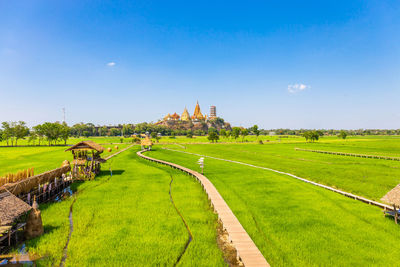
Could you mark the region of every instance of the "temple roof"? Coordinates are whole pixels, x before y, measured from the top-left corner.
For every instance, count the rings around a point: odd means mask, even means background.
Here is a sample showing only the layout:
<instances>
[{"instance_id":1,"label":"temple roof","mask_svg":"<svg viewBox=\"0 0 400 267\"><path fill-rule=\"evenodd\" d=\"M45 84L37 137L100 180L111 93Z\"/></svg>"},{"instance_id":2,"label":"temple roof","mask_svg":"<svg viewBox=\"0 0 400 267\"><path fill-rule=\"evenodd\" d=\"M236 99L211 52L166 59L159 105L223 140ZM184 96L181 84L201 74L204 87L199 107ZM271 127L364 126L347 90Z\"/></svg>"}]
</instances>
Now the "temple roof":
<instances>
[{"instance_id":1,"label":"temple roof","mask_svg":"<svg viewBox=\"0 0 400 267\"><path fill-rule=\"evenodd\" d=\"M202 113L201 112L200 107L198 102L198 100L195 108L194 113L192 117L192 118L197 119L204 119L204 117Z\"/></svg>"},{"instance_id":2,"label":"temple roof","mask_svg":"<svg viewBox=\"0 0 400 267\"><path fill-rule=\"evenodd\" d=\"M169 112L164 118L164 120L166 120L170 118L171 118L171 116Z\"/></svg>"},{"instance_id":3,"label":"temple roof","mask_svg":"<svg viewBox=\"0 0 400 267\"><path fill-rule=\"evenodd\" d=\"M181 117L175 112L172 116L171 114L171 118L175 119L179 119Z\"/></svg>"}]
</instances>

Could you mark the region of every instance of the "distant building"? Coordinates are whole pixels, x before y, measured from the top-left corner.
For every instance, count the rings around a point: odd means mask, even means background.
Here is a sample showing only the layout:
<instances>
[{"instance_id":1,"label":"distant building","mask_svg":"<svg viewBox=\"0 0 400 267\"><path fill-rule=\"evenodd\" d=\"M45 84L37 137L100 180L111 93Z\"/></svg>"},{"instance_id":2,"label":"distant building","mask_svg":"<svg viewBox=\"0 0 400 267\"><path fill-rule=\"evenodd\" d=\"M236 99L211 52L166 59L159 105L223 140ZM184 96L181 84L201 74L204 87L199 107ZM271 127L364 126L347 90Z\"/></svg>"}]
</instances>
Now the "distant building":
<instances>
[{"instance_id":1,"label":"distant building","mask_svg":"<svg viewBox=\"0 0 400 267\"><path fill-rule=\"evenodd\" d=\"M216 106L210 106L210 112L209 119L212 119L217 117L216 114Z\"/></svg>"},{"instance_id":2,"label":"distant building","mask_svg":"<svg viewBox=\"0 0 400 267\"><path fill-rule=\"evenodd\" d=\"M210 119L215 119L216 117L216 106L211 106L210 109L210 114L209 116L205 115L202 114L199 103L197 101L193 115L191 116L188 111L186 107L185 108L181 116L179 116L176 112L172 115L169 113L161 120L156 123L157 124L161 124L167 121L185 121L202 122L207 121Z\"/></svg>"},{"instance_id":3,"label":"distant building","mask_svg":"<svg viewBox=\"0 0 400 267\"><path fill-rule=\"evenodd\" d=\"M192 120L204 120L206 119L201 112L200 107L198 102L197 102L194 112L193 117L192 115Z\"/></svg>"},{"instance_id":4,"label":"distant building","mask_svg":"<svg viewBox=\"0 0 400 267\"><path fill-rule=\"evenodd\" d=\"M184 110L184 111L181 116L181 120L184 121L190 121L190 116L189 111L188 113L186 106Z\"/></svg>"}]
</instances>

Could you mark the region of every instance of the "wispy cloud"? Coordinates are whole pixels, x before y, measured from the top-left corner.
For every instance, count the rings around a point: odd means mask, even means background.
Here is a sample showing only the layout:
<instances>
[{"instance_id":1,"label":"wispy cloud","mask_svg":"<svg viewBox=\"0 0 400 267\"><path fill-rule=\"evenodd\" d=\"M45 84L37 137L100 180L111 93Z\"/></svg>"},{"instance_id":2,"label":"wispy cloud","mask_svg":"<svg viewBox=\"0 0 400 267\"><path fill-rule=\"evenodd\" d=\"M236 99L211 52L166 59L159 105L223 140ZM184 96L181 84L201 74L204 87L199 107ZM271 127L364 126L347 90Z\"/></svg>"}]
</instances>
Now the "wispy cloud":
<instances>
[{"instance_id":1,"label":"wispy cloud","mask_svg":"<svg viewBox=\"0 0 400 267\"><path fill-rule=\"evenodd\" d=\"M303 84L299 83L301 84L292 84L288 85L288 92L293 94L304 91L305 90L311 88L311 86Z\"/></svg>"},{"instance_id":2,"label":"wispy cloud","mask_svg":"<svg viewBox=\"0 0 400 267\"><path fill-rule=\"evenodd\" d=\"M108 65L106 66L112 67L116 65L116 63L114 62L110 62L106 64Z\"/></svg>"}]
</instances>

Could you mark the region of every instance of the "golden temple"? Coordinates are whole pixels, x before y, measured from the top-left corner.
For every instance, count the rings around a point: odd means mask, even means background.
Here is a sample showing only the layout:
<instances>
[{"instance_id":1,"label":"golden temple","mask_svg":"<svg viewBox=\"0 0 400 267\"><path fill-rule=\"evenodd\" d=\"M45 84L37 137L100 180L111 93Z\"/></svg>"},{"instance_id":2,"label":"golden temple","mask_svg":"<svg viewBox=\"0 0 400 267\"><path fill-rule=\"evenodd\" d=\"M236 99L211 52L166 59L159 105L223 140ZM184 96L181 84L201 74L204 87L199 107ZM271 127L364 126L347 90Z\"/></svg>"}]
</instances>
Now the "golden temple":
<instances>
[{"instance_id":1,"label":"golden temple","mask_svg":"<svg viewBox=\"0 0 400 267\"><path fill-rule=\"evenodd\" d=\"M180 116L175 112L172 116L169 112L161 121L157 122L160 123L164 121L195 121L193 122L200 121L207 121L207 115L203 115L201 111L199 103L197 102L194 111L193 115L191 117L186 107L185 108L181 116Z\"/></svg>"}]
</instances>

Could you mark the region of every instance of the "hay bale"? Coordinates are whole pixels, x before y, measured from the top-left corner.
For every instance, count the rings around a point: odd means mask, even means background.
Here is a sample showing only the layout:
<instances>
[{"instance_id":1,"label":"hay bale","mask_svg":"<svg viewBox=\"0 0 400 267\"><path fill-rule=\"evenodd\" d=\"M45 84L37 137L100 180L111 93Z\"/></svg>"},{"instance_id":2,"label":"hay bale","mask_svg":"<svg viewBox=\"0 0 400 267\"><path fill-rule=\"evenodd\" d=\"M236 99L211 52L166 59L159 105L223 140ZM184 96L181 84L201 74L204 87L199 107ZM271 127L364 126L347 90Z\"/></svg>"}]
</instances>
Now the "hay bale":
<instances>
[{"instance_id":1,"label":"hay bale","mask_svg":"<svg viewBox=\"0 0 400 267\"><path fill-rule=\"evenodd\" d=\"M117 150L118 150L118 146L113 147Z\"/></svg>"},{"instance_id":2,"label":"hay bale","mask_svg":"<svg viewBox=\"0 0 400 267\"><path fill-rule=\"evenodd\" d=\"M41 215L41 211L38 209L33 209L29 214L26 224L25 233L25 238L27 239L31 239L39 236L43 234L44 230Z\"/></svg>"},{"instance_id":3,"label":"hay bale","mask_svg":"<svg viewBox=\"0 0 400 267\"><path fill-rule=\"evenodd\" d=\"M108 149L107 147L107 151L110 152L113 150L109 147Z\"/></svg>"},{"instance_id":4,"label":"hay bale","mask_svg":"<svg viewBox=\"0 0 400 267\"><path fill-rule=\"evenodd\" d=\"M64 160L61 166L62 167L71 165L70 164L70 162L68 160Z\"/></svg>"}]
</instances>

